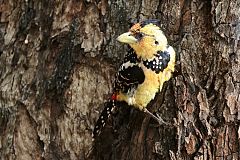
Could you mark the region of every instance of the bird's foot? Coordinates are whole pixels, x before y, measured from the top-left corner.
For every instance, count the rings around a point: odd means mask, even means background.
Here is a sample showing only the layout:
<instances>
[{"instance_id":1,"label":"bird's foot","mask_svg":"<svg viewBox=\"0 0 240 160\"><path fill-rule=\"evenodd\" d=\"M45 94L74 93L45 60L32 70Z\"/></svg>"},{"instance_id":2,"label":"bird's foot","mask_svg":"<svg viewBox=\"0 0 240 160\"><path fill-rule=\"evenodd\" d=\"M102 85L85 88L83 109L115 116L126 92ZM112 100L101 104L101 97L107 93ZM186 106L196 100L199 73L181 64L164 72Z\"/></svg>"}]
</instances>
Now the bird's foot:
<instances>
[{"instance_id":1,"label":"bird's foot","mask_svg":"<svg viewBox=\"0 0 240 160\"><path fill-rule=\"evenodd\" d=\"M168 125L172 125L168 123L163 120L160 115L156 114L158 115L155 115L149 111L145 108L142 110L154 119L161 125L163 124Z\"/></svg>"}]
</instances>

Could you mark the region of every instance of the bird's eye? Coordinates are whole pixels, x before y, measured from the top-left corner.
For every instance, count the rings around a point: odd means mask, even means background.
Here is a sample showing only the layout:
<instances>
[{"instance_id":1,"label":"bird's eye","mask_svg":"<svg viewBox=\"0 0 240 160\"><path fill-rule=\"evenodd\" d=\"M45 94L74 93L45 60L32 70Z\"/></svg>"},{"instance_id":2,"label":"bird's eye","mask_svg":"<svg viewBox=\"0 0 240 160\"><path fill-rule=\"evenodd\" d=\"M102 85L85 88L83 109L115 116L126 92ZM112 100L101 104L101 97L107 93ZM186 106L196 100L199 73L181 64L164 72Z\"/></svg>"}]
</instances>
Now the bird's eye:
<instances>
[{"instance_id":1,"label":"bird's eye","mask_svg":"<svg viewBox=\"0 0 240 160\"><path fill-rule=\"evenodd\" d=\"M144 33L138 32L140 33L136 33L135 38L139 40L141 40L144 35L142 34Z\"/></svg>"},{"instance_id":2,"label":"bird's eye","mask_svg":"<svg viewBox=\"0 0 240 160\"><path fill-rule=\"evenodd\" d=\"M158 45L160 43L157 41L155 41L155 44Z\"/></svg>"}]
</instances>

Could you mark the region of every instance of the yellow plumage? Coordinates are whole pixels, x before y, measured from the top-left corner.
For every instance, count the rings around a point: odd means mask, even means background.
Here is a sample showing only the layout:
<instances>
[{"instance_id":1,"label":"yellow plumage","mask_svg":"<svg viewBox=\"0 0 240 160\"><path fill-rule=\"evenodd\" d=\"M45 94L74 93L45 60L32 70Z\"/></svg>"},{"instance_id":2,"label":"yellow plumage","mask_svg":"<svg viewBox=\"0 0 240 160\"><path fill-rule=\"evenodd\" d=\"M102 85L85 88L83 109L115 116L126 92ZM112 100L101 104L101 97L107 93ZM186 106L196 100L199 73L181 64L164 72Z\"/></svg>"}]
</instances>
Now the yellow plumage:
<instances>
[{"instance_id":1,"label":"yellow plumage","mask_svg":"<svg viewBox=\"0 0 240 160\"><path fill-rule=\"evenodd\" d=\"M134 51L129 52L125 57L122 65L121 65L117 74L113 93L111 99L102 112L97 122L93 132L93 137L96 137L100 132L106 121L116 106L117 106L115 102L120 101L124 101L138 109L147 113L156 120L160 123L168 124L163 121L161 117L157 117L150 112L146 108L149 103L155 96L157 92L161 91L164 83L170 79L175 65L175 53L172 47L168 45L167 39L160 29L157 24L159 22L155 20L147 20L140 23L135 24L128 32L121 35L118 37L118 41L129 44Z\"/></svg>"},{"instance_id":2,"label":"yellow plumage","mask_svg":"<svg viewBox=\"0 0 240 160\"><path fill-rule=\"evenodd\" d=\"M126 93L119 92L117 96L117 100L121 101L125 101L129 104L141 110L143 110L147 105L155 96L157 92L161 91L163 84L171 78L172 72L174 72L175 60L175 52L171 46L167 47L168 43L166 37L162 32L159 27L151 23L143 27L138 23L131 28L130 31L119 36L118 40L121 42L128 43L134 50L139 58L143 60L152 60L155 56L158 51L168 51L170 55L170 60L168 63L166 68L162 71L158 73L148 68L140 61L139 65L143 70L145 77L144 83L138 85L133 95L129 95ZM143 34L143 37L139 40L133 37L137 34ZM156 43L157 40L157 45Z\"/></svg>"}]
</instances>

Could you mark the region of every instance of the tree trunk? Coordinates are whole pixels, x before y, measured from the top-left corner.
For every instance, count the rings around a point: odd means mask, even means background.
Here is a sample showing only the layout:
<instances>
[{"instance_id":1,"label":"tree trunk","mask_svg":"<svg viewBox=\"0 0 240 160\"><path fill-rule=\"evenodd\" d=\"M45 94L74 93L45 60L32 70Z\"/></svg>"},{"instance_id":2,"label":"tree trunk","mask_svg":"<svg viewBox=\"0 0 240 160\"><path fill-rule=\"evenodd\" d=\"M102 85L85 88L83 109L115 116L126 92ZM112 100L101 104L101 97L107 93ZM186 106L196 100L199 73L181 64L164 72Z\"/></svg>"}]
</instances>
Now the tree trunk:
<instances>
[{"instance_id":1,"label":"tree trunk","mask_svg":"<svg viewBox=\"0 0 240 160\"><path fill-rule=\"evenodd\" d=\"M37 0L6 1L0 0L0 145L0 159L30 160L35 159L141 159L192 159L207 160L240 159L240 34L240 0L187 0L177 1L135 0L131 1L123 0L116 1L98 0L61 1ZM127 31L131 24L149 18L159 19L162 24L162 29L168 38L169 44L173 46L178 54L177 59L176 71L172 79L164 85L164 89L148 107L152 111L158 112L170 125L159 125L143 113L123 104L119 110L108 122L98 140L92 143L91 134L96 121L111 93L115 73L126 51L126 47L116 41L116 37L120 34Z\"/></svg>"}]
</instances>

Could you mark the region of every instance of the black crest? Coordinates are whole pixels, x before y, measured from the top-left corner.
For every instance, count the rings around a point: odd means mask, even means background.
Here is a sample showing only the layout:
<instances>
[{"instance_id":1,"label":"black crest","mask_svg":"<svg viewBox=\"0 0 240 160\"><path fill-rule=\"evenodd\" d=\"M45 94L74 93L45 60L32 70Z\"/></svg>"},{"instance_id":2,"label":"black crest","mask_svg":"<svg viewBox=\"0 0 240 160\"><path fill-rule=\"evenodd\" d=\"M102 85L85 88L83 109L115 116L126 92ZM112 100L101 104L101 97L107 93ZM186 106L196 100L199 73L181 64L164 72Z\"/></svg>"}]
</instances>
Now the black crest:
<instances>
[{"instance_id":1,"label":"black crest","mask_svg":"<svg viewBox=\"0 0 240 160\"><path fill-rule=\"evenodd\" d=\"M140 22L140 26L143 27L151 23L159 27L161 27L160 20L156 19L150 19Z\"/></svg>"}]
</instances>

